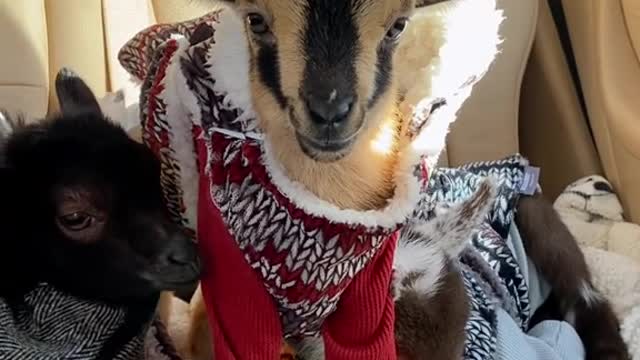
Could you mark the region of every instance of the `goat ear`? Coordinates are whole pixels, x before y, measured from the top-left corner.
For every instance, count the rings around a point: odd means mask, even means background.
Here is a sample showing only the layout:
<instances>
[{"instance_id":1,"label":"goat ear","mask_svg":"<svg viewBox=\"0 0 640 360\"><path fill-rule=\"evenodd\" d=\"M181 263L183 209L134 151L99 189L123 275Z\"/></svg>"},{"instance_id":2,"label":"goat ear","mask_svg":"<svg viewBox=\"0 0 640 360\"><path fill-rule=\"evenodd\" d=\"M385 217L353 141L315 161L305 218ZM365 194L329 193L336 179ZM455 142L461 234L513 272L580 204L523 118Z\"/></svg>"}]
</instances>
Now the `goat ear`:
<instances>
[{"instance_id":1,"label":"goat ear","mask_svg":"<svg viewBox=\"0 0 640 360\"><path fill-rule=\"evenodd\" d=\"M89 112L98 115L102 115L101 109L95 96L89 87L82 78L69 68L62 68L58 73L55 80L55 86L62 114L70 114L80 112Z\"/></svg>"},{"instance_id":2,"label":"goat ear","mask_svg":"<svg viewBox=\"0 0 640 360\"><path fill-rule=\"evenodd\" d=\"M14 129L14 124L11 118L7 112L1 109L0 110L0 145L9 138Z\"/></svg>"},{"instance_id":3,"label":"goat ear","mask_svg":"<svg viewBox=\"0 0 640 360\"><path fill-rule=\"evenodd\" d=\"M416 3L416 8L420 8L448 1L451 1L449 0L417 0Z\"/></svg>"}]
</instances>

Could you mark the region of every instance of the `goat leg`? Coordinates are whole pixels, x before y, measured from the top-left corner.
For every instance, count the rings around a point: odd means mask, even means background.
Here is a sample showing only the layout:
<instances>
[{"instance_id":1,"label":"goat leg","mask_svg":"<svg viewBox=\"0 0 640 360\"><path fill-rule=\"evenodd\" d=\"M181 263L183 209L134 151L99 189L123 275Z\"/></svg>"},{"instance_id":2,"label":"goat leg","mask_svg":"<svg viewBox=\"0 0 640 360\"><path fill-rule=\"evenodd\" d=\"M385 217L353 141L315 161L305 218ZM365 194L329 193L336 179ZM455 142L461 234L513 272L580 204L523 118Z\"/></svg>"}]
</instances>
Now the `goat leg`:
<instances>
[{"instance_id":1,"label":"goat leg","mask_svg":"<svg viewBox=\"0 0 640 360\"><path fill-rule=\"evenodd\" d=\"M557 302L556 306L566 321L573 325L585 346L587 360L630 360L628 350L620 334L619 322L608 300L593 286L590 273L583 254L577 242L550 203L539 194L520 199L516 220L523 239L526 251L533 263L551 287L551 295Z\"/></svg>"}]
</instances>

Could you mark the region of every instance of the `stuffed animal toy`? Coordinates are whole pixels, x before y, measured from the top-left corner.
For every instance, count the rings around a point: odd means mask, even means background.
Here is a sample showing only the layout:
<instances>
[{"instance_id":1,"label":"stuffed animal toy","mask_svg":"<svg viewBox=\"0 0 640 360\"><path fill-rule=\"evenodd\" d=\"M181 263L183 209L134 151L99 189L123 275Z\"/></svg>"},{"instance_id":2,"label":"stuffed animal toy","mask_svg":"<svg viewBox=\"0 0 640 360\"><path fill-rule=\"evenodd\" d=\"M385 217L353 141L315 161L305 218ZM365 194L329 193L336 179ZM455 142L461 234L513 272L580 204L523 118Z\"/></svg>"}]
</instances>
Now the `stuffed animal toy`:
<instances>
[{"instance_id":1,"label":"stuffed animal toy","mask_svg":"<svg viewBox=\"0 0 640 360\"><path fill-rule=\"evenodd\" d=\"M559 213L571 232L582 245L610 251L616 253L627 256L640 262L640 225L625 221L621 204L610 183L602 176L594 175L579 180L569 185L554 203L554 207Z\"/></svg>"},{"instance_id":2,"label":"stuffed animal toy","mask_svg":"<svg viewBox=\"0 0 640 360\"><path fill-rule=\"evenodd\" d=\"M594 283L611 302L617 315L621 320L621 333L629 348L632 359L640 359L640 264L628 257L613 252L591 247L583 247L582 251L592 272Z\"/></svg>"},{"instance_id":3,"label":"stuffed animal toy","mask_svg":"<svg viewBox=\"0 0 640 360\"><path fill-rule=\"evenodd\" d=\"M633 360L639 360L640 358L640 304L633 309L633 310L625 319L622 326L622 332L629 347L631 355Z\"/></svg>"}]
</instances>

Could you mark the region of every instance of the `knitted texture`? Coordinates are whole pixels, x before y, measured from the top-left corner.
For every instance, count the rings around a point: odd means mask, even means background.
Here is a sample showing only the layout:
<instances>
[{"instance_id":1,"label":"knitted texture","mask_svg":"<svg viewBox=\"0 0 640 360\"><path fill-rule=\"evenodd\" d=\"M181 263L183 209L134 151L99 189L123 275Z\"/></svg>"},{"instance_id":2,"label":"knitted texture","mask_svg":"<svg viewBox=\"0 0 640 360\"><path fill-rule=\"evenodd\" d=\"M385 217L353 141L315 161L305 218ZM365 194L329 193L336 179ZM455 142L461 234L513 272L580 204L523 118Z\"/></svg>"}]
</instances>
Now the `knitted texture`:
<instances>
[{"instance_id":1,"label":"knitted texture","mask_svg":"<svg viewBox=\"0 0 640 360\"><path fill-rule=\"evenodd\" d=\"M393 332L394 315L390 287L393 255L398 228L414 206L405 206L405 214L382 226L341 221L308 211L303 203L293 201L286 185L273 183L277 175L276 165L266 159L265 144L259 139L254 120L243 116L243 110L235 107L214 89L216 81L204 67L214 41L191 42L171 39L160 45L150 64L150 72L143 85L144 142L159 155L164 165L164 189L173 215L187 227L191 227L197 234L205 269L201 287L210 318L216 359L261 359L278 357L283 338L325 335L327 358L342 359L395 359ZM211 105L197 109L188 133L192 146L191 154L197 159L198 186L196 219L184 217L185 209L193 205L184 202L184 171L171 171L185 165L180 154L171 152L181 125L173 123L171 85L166 79L181 75L196 103ZM412 182L417 189L421 183L416 177ZM180 151L185 152L185 143L181 143Z\"/></svg>"},{"instance_id":2,"label":"knitted texture","mask_svg":"<svg viewBox=\"0 0 640 360\"><path fill-rule=\"evenodd\" d=\"M512 224L520 194L519 190L523 181L527 160L517 154L498 161L472 163L459 168L438 168L433 171L426 194L414 217L421 220L433 219L432 205L453 204L461 202L470 197L487 177L491 177L499 184L497 197L493 201L493 207L486 222L471 236L469 244L460 256L460 266L471 307L466 327L466 341L464 355L464 360L485 360L495 358L498 326L497 311L502 308L511 318L518 328L525 333L528 329L531 314L528 286L519 266L515 255L508 246L509 229Z\"/></svg>"},{"instance_id":3,"label":"knitted texture","mask_svg":"<svg viewBox=\"0 0 640 360\"><path fill-rule=\"evenodd\" d=\"M155 301L144 309L138 308L132 310L125 307L112 306L73 297L46 284L41 284L17 299L0 299L0 359L15 360L103 359L107 358L117 360L180 360L162 324L154 319ZM136 311L136 316L129 316L129 310Z\"/></svg>"},{"instance_id":4,"label":"knitted texture","mask_svg":"<svg viewBox=\"0 0 640 360\"><path fill-rule=\"evenodd\" d=\"M322 331L327 339L327 354L332 358L369 359L373 357L395 356L393 336L393 304L390 295L390 283L397 224L385 228L343 223L312 215L294 203L272 183L267 167L263 163L263 149L260 142L244 138L239 139L217 132L216 126L230 111L222 109L210 123L202 122L192 128L199 167L198 225L196 229L206 272L202 279L203 296L211 315L216 358L262 359L277 356L281 346L282 338L312 336ZM149 112L145 128L155 131L146 133L145 142L160 154L170 136L162 130L170 126L164 119L161 91L154 100L157 107ZM210 93L193 86L192 91L204 103L214 103ZM174 40L167 42L165 55L171 57L179 46ZM196 59L206 53L195 46L187 54ZM158 75L162 78L165 61L159 58ZM213 80L187 77L187 84ZM276 313L268 312L275 300ZM359 348L362 343L369 344L363 349ZM343 324L358 324L346 328ZM151 87L151 95L158 88ZM250 331L245 324L252 324ZM202 59L193 62L203 63Z\"/></svg>"},{"instance_id":5,"label":"knitted texture","mask_svg":"<svg viewBox=\"0 0 640 360\"><path fill-rule=\"evenodd\" d=\"M397 174L396 194L384 209L366 212L338 208L317 198L301 185L291 181L274 157L252 110L248 69L250 61L242 20L224 9L194 21L165 27L159 42L157 28L144 30L121 50L124 67L143 82L141 101L143 140L158 156L162 164L162 183L169 210L174 220L193 232L199 243L204 266L202 291L212 331L216 359L259 359L278 358L283 339L323 335L326 359L396 359L393 334L394 312L391 290L393 256L399 229L408 221L428 183L429 169L440 153L448 125L455 117L455 113L477 78L476 73L457 95L429 99L417 106L403 135L411 142L426 132L438 139L433 146L411 147L398 161L405 167Z\"/></svg>"}]
</instances>

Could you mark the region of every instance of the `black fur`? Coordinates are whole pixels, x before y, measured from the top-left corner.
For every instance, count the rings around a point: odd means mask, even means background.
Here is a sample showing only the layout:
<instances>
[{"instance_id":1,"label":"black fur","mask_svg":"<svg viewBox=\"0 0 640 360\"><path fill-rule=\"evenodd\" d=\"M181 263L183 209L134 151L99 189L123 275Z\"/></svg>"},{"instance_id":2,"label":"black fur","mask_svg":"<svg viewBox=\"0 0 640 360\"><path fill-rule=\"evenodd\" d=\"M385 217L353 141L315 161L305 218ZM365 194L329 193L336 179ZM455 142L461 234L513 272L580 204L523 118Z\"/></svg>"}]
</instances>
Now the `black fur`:
<instances>
[{"instance_id":1,"label":"black fur","mask_svg":"<svg viewBox=\"0 0 640 360\"><path fill-rule=\"evenodd\" d=\"M451 1L449 0L417 0L416 3L416 7L422 7L429 6L444 2Z\"/></svg>"},{"instance_id":2,"label":"black fur","mask_svg":"<svg viewBox=\"0 0 640 360\"><path fill-rule=\"evenodd\" d=\"M284 108L288 105L281 86L280 69L280 62L278 56L278 49L276 44L265 44L258 50L257 66L260 77L265 86L271 90L275 97L279 105Z\"/></svg>"},{"instance_id":3,"label":"black fur","mask_svg":"<svg viewBox=\"0 0 640 360\"><path fill-rule=\"evenodd\" d=\"M368 103L368 107L373 107L376 103L380 96L384 94L390 86L391 82L392 59L393 53L393 47L383 45L378 49L377 58L375 84L374 92Z\"/></svg>"},{"instance_id":4,"label":"black fur","mask_svg":"<svg viewBox=\"0 0 640 360\"><path fill-rule=\"evenodd\" d=\"M356 61L359 51L359 37L355 18L357 9L354 8L354 0L307 0L306 5L306 27L303 31L304 41L304 54L307 60L304 72L302 91L304 96L314 95L319 97L328 98L331 92L335 89L342 98L347 97L355 98L356 70Z\"/></svg>"},{"instance_id":5,"label":"black fur","mask_svg":"<svg viewBox=\"0 0 640 360\"><path fill-rule=\"evenodd\" d=\"M176 290L195 282L200 271L195 245L168 217L165 211L160 184L160 168L158 160L145 146L130 139L124 130L103 116L92 93L82 80L69 71L62 71L55 82L64 114L29 125L18 126L0 151L7 156L0 178L0 227L2 234L0 253L0 296L19 295L40 282L46 282L75 296L115 303L125 303L154 296L163 290ZM79 194L99 216L101 226L86 234L71 232L60 224L61 194Z\"/></svg>"}]
</instances>

